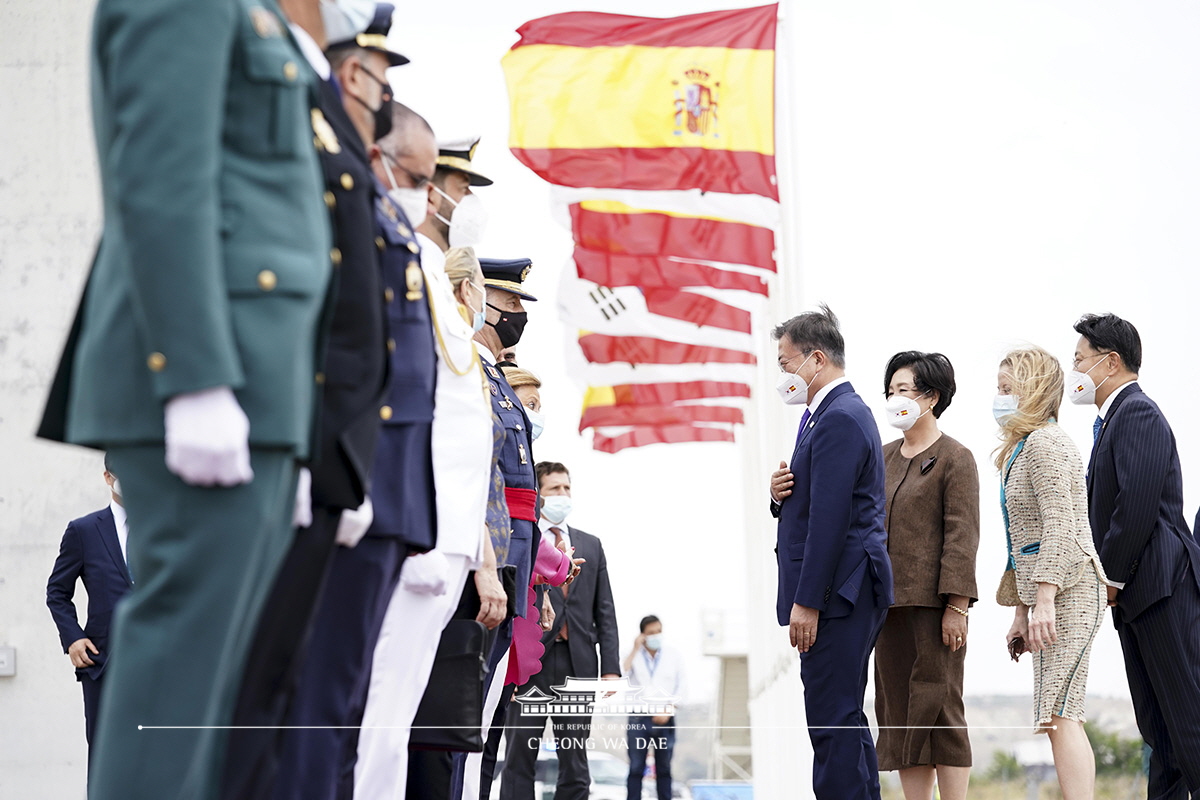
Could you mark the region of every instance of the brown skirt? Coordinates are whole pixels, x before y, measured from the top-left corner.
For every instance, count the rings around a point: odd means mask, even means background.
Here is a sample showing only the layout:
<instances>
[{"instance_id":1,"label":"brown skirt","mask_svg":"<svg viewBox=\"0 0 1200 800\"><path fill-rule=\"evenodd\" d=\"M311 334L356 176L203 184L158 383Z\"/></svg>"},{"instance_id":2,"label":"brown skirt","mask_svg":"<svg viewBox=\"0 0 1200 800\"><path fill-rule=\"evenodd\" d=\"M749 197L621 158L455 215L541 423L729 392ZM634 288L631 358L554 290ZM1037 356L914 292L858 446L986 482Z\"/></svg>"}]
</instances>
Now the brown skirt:
<instances>
[{"instance_id":1,"label":"brown skirt","mask_svg":"<svg viewBox=\"0 0 1200 800\"><path fill-rule=\"evenodd\" d=\"M963 701L963 669L966 646L954 653L942 643L941 628L943 609L922 607L892 607L889 611L875 649L875 711L880 728L877 749L879 770L887 771L919 766L971 766L972 760Z\"/></svg>"}]
</instances>

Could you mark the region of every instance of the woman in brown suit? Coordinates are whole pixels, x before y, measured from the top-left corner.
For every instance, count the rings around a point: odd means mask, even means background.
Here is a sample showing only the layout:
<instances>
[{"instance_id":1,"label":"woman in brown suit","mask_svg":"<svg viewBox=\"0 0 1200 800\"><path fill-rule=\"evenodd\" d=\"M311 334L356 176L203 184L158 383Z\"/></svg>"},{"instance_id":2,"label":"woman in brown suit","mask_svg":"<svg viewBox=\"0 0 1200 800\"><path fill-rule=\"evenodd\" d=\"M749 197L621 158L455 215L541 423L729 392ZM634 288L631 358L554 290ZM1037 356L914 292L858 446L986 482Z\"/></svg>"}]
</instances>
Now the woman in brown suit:
<instances>
[{"instance_id":1,"label":"woman in brown suit","mask_svg":"<svg viewBox=\"0 0 1200 800\"><path fill-rule=\"evenodd\" d=\"M906 800L929 800L936 780L942 800L965 799L972 757L962 697L968 608L976 599L975 562L979 536L979 483L974 457L964 446L939 431L937 420L950 404L955 391L954 369L944 354L911 351L895 354L886 367L884 382L888 422L905 433L903 438L884 446L888 547L893 567L895 600L875 647L876 714L880 729L877 750L880 770L898 770Z\"/></svg>"},{"instance_id":2,"label":"woman in brown suit","mask_svg":"<svg viewBox=\"0 0 1200 800\"><path fill-rule=\"evenodd\" d=\"M1037 733L1048 733L1063 800L1080 800L1093 797L1095 769L1093 753L1083 726L1085 693L1091 647L1105 615L1107 600L1106 580L1091 537L1084 468L1076 445L1056 423L1064 385L1063 371L1057 360L1043 349L1031 347L1013 351L1000 363L995 413L1001 428L995 463L1002 475L1001 499L1009 550L1008 562L1015 579L1016 597L1003 583L996 599L1017 609L1007 639L1017 656L1026 648L1033 653L1034 683L1034 716Z\"/></svg>"}]
</instances>

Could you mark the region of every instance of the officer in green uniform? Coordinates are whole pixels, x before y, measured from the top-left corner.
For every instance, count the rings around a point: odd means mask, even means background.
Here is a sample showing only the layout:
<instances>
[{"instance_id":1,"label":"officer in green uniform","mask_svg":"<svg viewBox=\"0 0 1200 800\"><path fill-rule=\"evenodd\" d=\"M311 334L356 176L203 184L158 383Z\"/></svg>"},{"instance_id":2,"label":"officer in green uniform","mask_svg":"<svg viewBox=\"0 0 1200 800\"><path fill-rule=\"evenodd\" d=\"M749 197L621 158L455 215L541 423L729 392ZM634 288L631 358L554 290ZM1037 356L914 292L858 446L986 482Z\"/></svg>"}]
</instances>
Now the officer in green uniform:
<instances>
[{"instance_id":1,"label":"officer in green uniform","mask_svg":"<svg viewBox=\"0 0 1200 800\"><path fill-rule=\"evenodd\" d=\"M96 8L91 55L93 114L102 185L104 225L101 242L55 379L39 436L107 450L115 472L122 475L129 526L129 564L138 582L116 614L90 789L91 800L211 799L225 732L210 726L227 725L254 620L291 538L298 459L309 456L322 314L331 272L329 227L313 129L314 74L298 51L275 0L100 0Z\"/></svg>"}]
</instances>

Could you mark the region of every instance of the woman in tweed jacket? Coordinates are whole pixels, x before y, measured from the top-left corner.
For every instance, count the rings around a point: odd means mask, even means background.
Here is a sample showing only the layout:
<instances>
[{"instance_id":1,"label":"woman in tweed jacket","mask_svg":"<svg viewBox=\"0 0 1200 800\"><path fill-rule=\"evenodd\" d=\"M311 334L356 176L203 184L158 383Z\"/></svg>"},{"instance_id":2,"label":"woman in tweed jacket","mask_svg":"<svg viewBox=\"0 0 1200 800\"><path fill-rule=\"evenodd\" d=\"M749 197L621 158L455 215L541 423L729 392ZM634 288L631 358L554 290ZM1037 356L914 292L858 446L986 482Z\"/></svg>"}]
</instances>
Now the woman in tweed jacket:
<instances>
[{"instance_id":1,"label":"woman in tweed jacket","mask_svg":"<svg viewBox=\"0 0 1200 800\"><path fill-rule=\"evenodd\" d=\"M1055 358L1040 348L1024 348L1010 352L1000 364L998 379L999 396L1016 398L1016 409L1004 415L1001 397L996 404L1001 442L995 462L1002 475L1002 504L1009 547L1009 566L1014 568L1018 601L1007 641L1021 637L1034 659L1034 712L1037 731L1049 733L1059 782L1064 800L1093 797L1095 765L1083 725L1086 682L1091 647L1104 616L1107 600L1105 577L1091 539L1084 471L1077 447L1055 422L1063 392L1063 371Z\"/></svg>"}]
</instances>

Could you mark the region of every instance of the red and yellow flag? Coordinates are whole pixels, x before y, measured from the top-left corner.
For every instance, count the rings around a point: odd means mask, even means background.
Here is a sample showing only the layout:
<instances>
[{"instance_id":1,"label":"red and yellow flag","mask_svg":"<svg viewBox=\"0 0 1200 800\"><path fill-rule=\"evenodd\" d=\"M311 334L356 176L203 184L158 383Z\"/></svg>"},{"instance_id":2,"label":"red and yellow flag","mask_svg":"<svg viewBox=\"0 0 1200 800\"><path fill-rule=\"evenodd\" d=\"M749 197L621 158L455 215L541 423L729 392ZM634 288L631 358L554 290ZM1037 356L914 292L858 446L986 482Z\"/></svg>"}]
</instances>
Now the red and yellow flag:
<instances>
[{"instance_id":1,"label":"red and yellow flag","mask_svg":"<svg viewBox=\"0 0 1200 800\"><path fill-rule=\"evenodd\" d=\"M693 424L676 424L660 426L636 426L610 433L598 430L593 438L593 448L601 452L614 453L630 447L639 447L654 444L674 444L688 442L735 442L735 433L730 427L708 426Z\"/></svg>"},{"instance_id":2,"label":"red and yellow flag","mask_svg":"<svg viewBox=\"0 0 1200 800\"><path fill-rule=\"evenodd\" d=\"M767 283L756 275L703 264L662 257L637 255L620 255L576 247L573 257L578 277L606 287L638 286L645 290L669 288L708 287L717 289L740 290L764 296L768 294Z\"/></svg>"},{"instance_id":3,"label":"red and yellow flag","mask_svg":"<svg viewBox=\"0 0 1200 800\"><path fill-rule=\"evenodd\" d=\"M576 245L590 250L631 255L657 255L731 264L742 264L773 272L777 269L774 258L775 236L771 228L712 217L691 216L673 212L640 209L612 200L595 200L572 204L569 208Z\"/></svg>"},{"instance_id":4,"label":"red and yellow flag","mask_svg":"<svg viewBox=\"0 0 1200 800\"><path fill-rule=\"evenodd\" d=\"M569 12L532 20L519 28L520 39L503 59L511 106L510 148L519 160L547 181L565 186L651 190L701 189L707 191L756 194L778 200L774 143L774 57L777 5L660 19L589 12Z\"/></svg>"}]
</instances>

